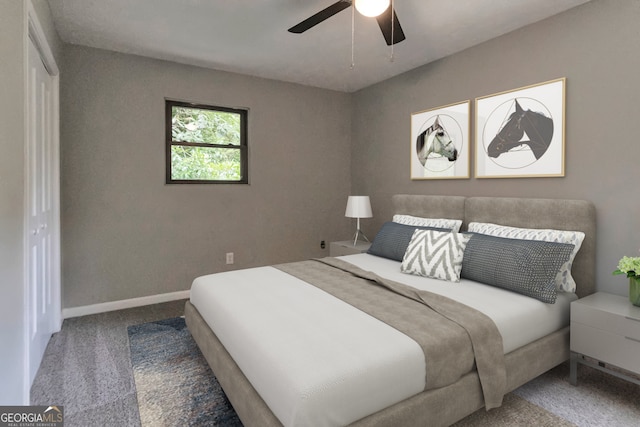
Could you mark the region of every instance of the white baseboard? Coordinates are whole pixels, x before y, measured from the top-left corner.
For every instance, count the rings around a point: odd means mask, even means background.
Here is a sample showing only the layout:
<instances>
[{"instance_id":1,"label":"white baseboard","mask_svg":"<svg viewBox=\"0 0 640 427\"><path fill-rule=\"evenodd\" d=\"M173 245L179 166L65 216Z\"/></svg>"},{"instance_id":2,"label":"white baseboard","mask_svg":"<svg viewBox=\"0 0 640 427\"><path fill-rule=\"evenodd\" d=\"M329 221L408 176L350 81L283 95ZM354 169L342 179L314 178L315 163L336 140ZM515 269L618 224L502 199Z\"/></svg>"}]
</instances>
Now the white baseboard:
<instances>
[{"instance_id":1,"label":"white baseboard","mask_svg":"<svg viewBox=\"0 0 640 427\"><path fill-rule=\"evenodd\" d=\"M62 316L64 319L100 313L124 309L148 305L189 298L190 294L189 290L175 292L148 296L124 300L68 308L62 309Z\"/></svg>"}]
</instances>

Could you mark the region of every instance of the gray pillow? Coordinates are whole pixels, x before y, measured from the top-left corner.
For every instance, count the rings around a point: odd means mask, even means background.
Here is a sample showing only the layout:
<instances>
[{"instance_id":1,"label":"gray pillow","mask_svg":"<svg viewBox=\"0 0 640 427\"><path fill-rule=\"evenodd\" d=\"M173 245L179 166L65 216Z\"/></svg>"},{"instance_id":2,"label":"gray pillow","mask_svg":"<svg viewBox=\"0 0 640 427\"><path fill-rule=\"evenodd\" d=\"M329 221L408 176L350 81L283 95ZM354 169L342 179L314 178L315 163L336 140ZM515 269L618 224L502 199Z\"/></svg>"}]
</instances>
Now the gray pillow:
<instances>
[{"instance_id":1,"label":"gray pillow","mask_svg":"<svg viewBox=\"0 0 640 427\"><path fill-rule=\"evenodd\" d=\"M482 234L470 233L472 236L465 249L462 266L461 277L482 283L506 289L535 298L546 303L555 303L557 292L555 277L561 267L569 258L575 245L561 243L529 240L511 239L492 236Z\"/></svg>"},{"instance_id":2,"label":"gray pillow","mask_svg":"<svg viewBox=\"0 0 640 427\"><path fill-rule=\"evenodd\" d=\"M426 227L400 224L393 222L385 222L375 237L367 253L378 256L391 259L398 261L402 261L413 234L416 229L424 230L449 231L452 230L433 227Z\"/></svg>"}]
</instances>

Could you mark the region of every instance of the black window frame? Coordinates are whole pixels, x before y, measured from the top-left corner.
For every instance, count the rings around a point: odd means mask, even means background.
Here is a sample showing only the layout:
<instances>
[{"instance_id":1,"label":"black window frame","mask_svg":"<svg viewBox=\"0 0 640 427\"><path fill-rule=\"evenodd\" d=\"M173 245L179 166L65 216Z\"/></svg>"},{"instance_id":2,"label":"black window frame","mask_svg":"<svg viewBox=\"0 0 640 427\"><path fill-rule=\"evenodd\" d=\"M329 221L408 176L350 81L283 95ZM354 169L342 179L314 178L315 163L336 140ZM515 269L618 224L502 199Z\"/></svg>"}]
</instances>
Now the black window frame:
<instances>
[{"instance_id":1,"label":"black window frame","mask_svg":"<svg viewBox=\"0 0 640 427\"><path fill-rule=\"evenodd\" d=\"M247 133L248 109L233 108L165 99L165 128L166 184L249 184L248 169L248 138ZM239 114L240 116L240 145L223 145L207 143L200 143L177 141L173 141L172 134L172 110L174 106L208 110ZM172 179L172 173L171 150L173 146L183 146L234 149L240 150L240 168L241 178L238 180L214 180Z\"/></svg>"}]
</instances>

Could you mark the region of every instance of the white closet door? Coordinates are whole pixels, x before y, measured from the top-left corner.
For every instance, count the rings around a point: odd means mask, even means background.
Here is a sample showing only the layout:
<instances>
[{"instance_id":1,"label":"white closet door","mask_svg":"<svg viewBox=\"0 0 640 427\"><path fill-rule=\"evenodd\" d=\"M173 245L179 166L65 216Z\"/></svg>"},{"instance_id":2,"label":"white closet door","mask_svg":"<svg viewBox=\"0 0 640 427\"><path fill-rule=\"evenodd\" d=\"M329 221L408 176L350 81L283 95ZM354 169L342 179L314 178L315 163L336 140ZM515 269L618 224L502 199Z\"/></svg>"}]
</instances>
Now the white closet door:
<instances>
[{"instance_id":1,"label":"white closet door","mask_svg":"<svg viewBox=\"0 0 640 427\"><path fill-rule=\"evenodd\" d=\"M27 342L29 385L33 381L52 333L59 329L60 292L59 275L59 197L58 170L59 166L57 140L57 110L54 104L57 100L54 90L54 77L50 75L44 65L38 50L29 39L28 78L28 139L26 153L26 199L28 254L26 301L27 317Z\"/></svg>"}]
</instances>

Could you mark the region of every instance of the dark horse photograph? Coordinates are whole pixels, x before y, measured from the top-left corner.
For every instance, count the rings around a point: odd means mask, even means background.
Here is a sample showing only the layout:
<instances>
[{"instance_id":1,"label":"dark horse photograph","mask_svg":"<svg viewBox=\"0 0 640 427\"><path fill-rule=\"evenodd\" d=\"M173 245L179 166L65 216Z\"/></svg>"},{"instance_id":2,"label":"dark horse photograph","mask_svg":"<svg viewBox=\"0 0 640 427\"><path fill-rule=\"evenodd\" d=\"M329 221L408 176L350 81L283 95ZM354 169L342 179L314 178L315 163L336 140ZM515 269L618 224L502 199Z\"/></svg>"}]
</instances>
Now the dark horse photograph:
<instances>
[{"instance_id":1,"label":"dark horse photograph","mask_svg":"<svg viewBox=\"0 0 640 427\"><path fill-rule=\"evenodd\" d=\"M542 177L564 176L565 85L566 77L476 98L476 177L483 178Z\"/></svg>"},{"instance_id":2,"label":"dark horse photograph","mask_svg":"<svg viewBox=\"0 0 640 427\"><path fill-rule=\"evenodd\" d=\"M489 144L486 151L489 157L496 158L505 153L515 150L524 150L528 151L538 160L545 154L552 140L554 129L553 118L547 117L544 113L522 108L518 99L513 99L515 111L510 114L498 132Z\"/></svg>"}]
</instances>

